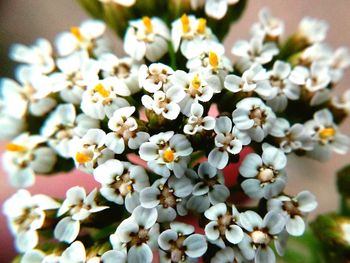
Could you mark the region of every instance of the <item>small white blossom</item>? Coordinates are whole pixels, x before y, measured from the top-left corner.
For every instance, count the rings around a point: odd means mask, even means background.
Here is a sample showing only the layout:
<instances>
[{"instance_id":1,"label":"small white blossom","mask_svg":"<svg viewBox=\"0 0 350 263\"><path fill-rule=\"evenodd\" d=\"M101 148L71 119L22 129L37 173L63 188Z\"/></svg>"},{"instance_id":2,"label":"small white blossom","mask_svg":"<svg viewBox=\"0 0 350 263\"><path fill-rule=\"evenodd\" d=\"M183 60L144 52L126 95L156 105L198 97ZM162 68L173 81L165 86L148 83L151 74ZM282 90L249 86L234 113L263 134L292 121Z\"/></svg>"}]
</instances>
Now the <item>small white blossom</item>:
<instances>
[{"instance_id":1,"label":"small white blossom","mask_svg":"<svg viewBox=\"0 0 350 263\"><path fill-rule=\"evenodd\" d=\"M204 110L202 105L198 103L193 103L191 106L191 110L190 115L187 121L187 123L184 127L184 133L190 135L194 135L194 134L203 132L204 129L206 131L213 130L215 126L215 118L208 116L202 117L203 113Z\"/></svg>"},{"instance_id":2,"label":"small white blossom","mask_svg":"<svg viewBox=\"0 0 350 263\"><path fill-rule=\"evenodd\" d=\"M306 18L303 18L299 25L298 33L298 37L299 36L303 38L310 44L321 42L325 40L328 29L328 24L324 21L309 17L304 17Z\"/></svg>"},{"instance_id":3,"label":"small white blossom","mask_svg":"<svg viewBox=\"0 0 350 263\"><path fill-rule=\"evenodd\" d=\"M344 47L340 47L333 53L329 61L331 79L332 83L337 83L342 79L344 70L350 66L350 54L348 48Z\"/></svg>"},{"instance_id":4,"label":"small white blossom","mask_svg":"<svg viewBox=\"0 0 350 263\"><path fill-rule=\"evenodd\" d=\"M205 5L205 12L208 16L218 20L223 18L226 15L229 5L231 5L235 4L239 2L239 0L206 0Z\"/></svg>"},{"instance_id":5,"label":"small white blossom","mask_svg":"<svg viewBox=\"0 0 350 263\"><path fill-rule=\"evenodd\" d=\"M253 25L251 30L251 34L254 36L260 36L266 39L270 40L277 40L281 37L284 32L284 22L280 19L272 16L271 12L268 8L264 8L259 11L259 22Z\"/></svg>"},{"instance_id":6,"label":"small white blossom","mask_svg":"<svg viewBox=\"0 0 350 263\"><path fill-rule=\"evenodd\" d=\"M150 66L144 65L141 66L139 72L139 83L140 87L144 88L147 92L154 93L159 90L161 90L166 91L171 85L170 81L169 76L171 76L174 72L170 67L164 64L160 63L152 63Z\"/></svg>"},{"instance_id":7,"label":"small white blossom","mask_svg":"<svg viewBox=\"0 0 350 263\"><path fill-rule=\"evenodd\" d=\"M346 90L341 96L336 96L332 98L331 102L332 106L333 106L337 109L341 109L342 110L346 112L344 113L350 113L350 90Z\"/></svg>"}]
</instances>

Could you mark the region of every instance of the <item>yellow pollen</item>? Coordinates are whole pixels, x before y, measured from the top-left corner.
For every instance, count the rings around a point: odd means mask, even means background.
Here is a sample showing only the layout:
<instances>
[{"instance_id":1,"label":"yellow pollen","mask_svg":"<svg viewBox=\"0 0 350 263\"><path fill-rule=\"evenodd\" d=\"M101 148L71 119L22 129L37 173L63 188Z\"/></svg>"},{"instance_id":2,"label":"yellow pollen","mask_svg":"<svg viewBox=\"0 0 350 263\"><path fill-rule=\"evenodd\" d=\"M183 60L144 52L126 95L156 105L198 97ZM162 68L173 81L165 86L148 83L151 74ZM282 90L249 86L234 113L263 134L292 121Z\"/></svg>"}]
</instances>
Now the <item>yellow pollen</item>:
<instances>
[{"instance_id":1,"label":"yellow pollen","mask_svg":"<svg viewBox=\"0 0 350 263\"><path fill-rule=\"evenodd\" d=\"M163 154L163 159L167 162L172 162L174 159L174 152L169 148L165 150Z\"/></svg>"},{"instance_id":2,"label":"yellow pollen","mask_svg":"<svg viewBox=\"0 0 350 263\"><path fill-rule=\"evenodd\" d=\"M127 188L127 189L130 193L133 189L132 185L128 185Z\"/></svg>"},{"instance_id":3,"label":"yellow pollen","mask_svg":"<svg viewBox=\"0 0 350 263\"><path fill-rule=\"evenodd\" d=\"M76 160L79 164L83 164L92 160L92 158L86 154L79 152L76 155Z\"/></svg>"},{"instance_id":4,"label":"yellow pollen","mask_svg":"<svg viewBox=\"0 0 350 263\"><path fill-rule=\"evenodd\" d=\"M95 86L94 91L99 93L102 97L105 97L103 98L109 97L110 93L109 91L105 89L103 85L100 82L99 84Z\"/></svg>"},{"instance_id":5,"label":"yellow pollen","mask_svg":"<svg viewBox=\"0 0 350 263\"><path fill-rule=\"evenodd\" d=\"M70 32L71 30L71 32L77 39L77 40L81 42L83 39L83 37L79 28L80 27L71 27Z\"/></svg>"},{"instance_id":6,"label":"yellow pollen","mask_svg":"<svg viewBox=\"0 0 350 263\"><path fill-rule=\"evenodd\" d=\"M334 137L335 133L336 133L335 129L331 128L325 128L321 130L319 134L320 138L322 139L326 139Z\"/></svg>"},{"instance_id":7,"label":"yellow pollen","mask_svg":"<svg viewBox=\"0 0 350 263\"><path fill-rule=\"evenodd\" d=\"M196 74L191 83L193 87L193 88L198 89L199 89L201 85L201 81L200 78L198 74Z\"/></svg>"},{"instance_id":8,"label":"yellow pollen","mask_svg":"<svg viewBox=\"0 0 350 263\"><path fill-rule=\"evenodd\" d=\"M153 32L153 27L151 19L148 16L144 16L142 19L144 25L146 29L146 31L148 34Z\"/></svg>"},{"instance_id":9,"label":"yellow pollen","mask_svg":"<svg viewBox=\"0 0 350 263\"><path fill-rule=\"evenodd\" d=\"M18 152L23 152L27 150L28 149L24 146L12 143L6 145L6 149L7 151Z\"/></svg>"},{"instance_id":10,"label":"yellow pollen","mask_svg":"<svg viewBox=\"0 0 350 263\"><path fill-rule=\"evenodd\" d=\"M197 32L200 34L204 34L206 29L206 23L207 23L206 19L202 18L199 18L198 23Z\"/></svg>"},{"instance_id":11,"label":"yellow pollen","mask_svg":"<svg viewBox=\"0 0 350 263\"><path fill-rule=\"evenodd\" d=\"M217 68L218 66L218 57L216 53L211 51L209 53L209 61L210 65L214 68Z\"/></svg>"},{"instance_id":12,"label":"yellow pollen","mask_svg":"<svg viewBox=\"0 0 350 263\"><path fill-rule=\"evenodd\" d=\"M182 30L184 33L188 33L190 30L190 22L188 16L185 14L184 14L181 16Z\"/></svg>"}]
</instances>

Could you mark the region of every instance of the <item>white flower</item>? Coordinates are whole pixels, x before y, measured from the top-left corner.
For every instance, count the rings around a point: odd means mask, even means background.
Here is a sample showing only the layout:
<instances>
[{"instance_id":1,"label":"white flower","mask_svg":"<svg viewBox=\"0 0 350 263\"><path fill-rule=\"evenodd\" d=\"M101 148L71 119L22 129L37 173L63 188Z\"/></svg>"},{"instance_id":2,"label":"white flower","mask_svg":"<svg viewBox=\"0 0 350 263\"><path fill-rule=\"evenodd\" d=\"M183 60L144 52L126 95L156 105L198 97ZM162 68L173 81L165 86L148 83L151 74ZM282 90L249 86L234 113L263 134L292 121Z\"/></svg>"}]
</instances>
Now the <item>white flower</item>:
<instances>
[{"instance_id":1,"label":"white flower","mask_svg":"<svg viewBox=\"0 0 350 263\"><path fill-rule=\"evenodd\" d=\"M313 62L310 69L302 66L296 66L291 73L288 79L294 84L301 86L310 92L316 92L325 89L331 81L328 65L323 63Z\"/></svg>"},{"instance_id":2,"label":"white flower","mask_svg":"<svg viewBox=\"0 0 350 263\"><path fill-rule=\"evenodd\" d=\"M124 43L124 49L126 53L136 60L141 61L144 57L153 62L158 60L168 52L168 40L170 40L170 34L169 30L164 22L160 19L156 17L149 18L145 16L142 19L130 21L129 26L125 34Z\"/></svg>"},{"instance_id":3,"label":"white flower","mask_svg":"<svg viewBox=\"0 0 350 263\"><path fill-rule=\"evenodd\" d=\"M202 256L206 252L207 248L207 243L204 236L199 234L194 234L194 227L183 223L176 222L172 222L170 225L170 229L165 230L159 235L158 239L158 243L160 247L165 253L161 253L161 262L165 262L169 263L172 262L197 262L198 258Z\"/></svg>"},{"instance_id":4,"label":"white flower","mask_svg":"<svg viewBox=\"0 0 350 263\"><path fill-rule=\"evenodd\" d=\"M218 171L215 167L211 166L208 162L204 162L199 165L198 171L198 175L192 170L188 170L187 173L190 173L190 177L194 179L196 183L193 188L192 195L189 199L187 203L187 209L196 211L202 213L210 207L210 204L214 205L220 203L224 203L230 194L228 188L224 184L224 178L222 172Z\"/></svg>"},{"instance_id":5,"label":"white flower","mask_svg":"<svg viewBox=\"0 0 350 263\"><path fill-rule=\"evenodd\" d=\"M252 139L257 142L261 142L268 134L276 118L274 113L271 108L265 105L261 99L257 98L245 98L237 103L236 108L232 114L233 122L238 129L247 132Z\"/></svg>"},{"instance_id":6,"label":"white flower","mask_svg":"<svg viewBox=\"0 0 350 263\"><path fill-rule=\"evenodd\" d=\"M218 20L223 18L225 16L229 5L231 5L235 4L239 2L239 0L206 0L205 5L205 12L208 16Z\"/></svg>"},{"instance_id":7,"label":"white flower","mask_svg":"<svg viewBox=\"0 0 350 263\"><path fill-rule=\"evenodd\" d=\"M268 8L264 8L259 11L259 23L257 23L252 26L251 33L254 36L260 36L266 39L270 40L278 40L280 36L281 37L284 32L284 22L280 19L272 16L271 12Z\"/></svg>"},{"instance_id":8,"label":"white flower","mask_svg":"<svg viewBox=\"0 0 350 263\"><path fill-rule=\"evenodd\" d=\"M135 111L135 107L125 107L118 109L114 111L113 115L108 122L108 126L113 132L108 133L106 136L106 141L105 143L107 147L116 153L119 154L123 153L127 144L130 149L138 149L142 143L146 142L149 139L150 135L145 132L139 131L138 125L135 119L131 116Z\"/></svg>"},{"instance_id":9,"label":"white flower","mask_svg":"<svg viewBox=\"0 0 350 263\"><path fill-rule=\"evenodd\" d=\"M130 7L134 5L136 1L137 0L99 0L100 2L108 4L113 3L128 7Z\"/></svg>"},{"instance_id":10,"label":"white flower","mask_svg":"<svg viewBox=\"0 0 350 263\"><path fill-rule=\"evenodd\" d=\"M71 157L70 154L70 147L69 149L70 140L75 136L83 136L90 128L99 128L99 121L89 117L84 114L80 114L76 117L76 110L72 104L60 104L50 115L46 120L44 124L41 129L41 135L48 139L48 144L61 156L67 158Z\"/></svg>"},{"instance_id":11,"label":"white flower","mask_svg":"<svg viewBox=\"0 0 350 263\"><path fill-rule=\"evenodd\" d=\"M164 92L159 90L153 94L153 98L148 95L144 95L141 99L142 103L147 110L151 110L158 115L162 115L166 119L173 120L177 118L180 113L180 109L179 102L184 98L186 94L184 90L176 86L172 86Z\"/></svg>"},{"instance_id":12,"label":"white flower","mask_svg":"<svg viewBox=\"0 0 350 263\"><path fill-rule=\"evenodd\" d=\"M245 133L239 130L233 126L232 121L228 116L224 116L220 117L216 120L215 128L214 129L216 134L215 139L215 147L209 154L208 158L208 162L214 167L219 169L223 169L227 164L229 160L229 154L238 155L242 149L243 145L248 145L251 141L250 137Z\"/></svg>"},{"instance_id":13,"label":"white flower","mask_svg":"<svg viewBox=\"0 0 350 263\"><path fill-rule=\"evenodd\" d=\"M308 151L313 149L314 143L311 137L308 133L304 125L296 123L291 126L287 119L281 118L277 118L271 130L270 134L278 139L279 144L280 148L286 153L289 153L293 151L300 150L304 150Z\"/></svg>"},{"instance_id":14,"label":"white flower","mask_svg":"<svg viewBox=\"0 0 350 263\"><path fill-rule=\"evenodd\" d=\"M342 79L344 70L350 66L350 55L349 50L345 47L340 47L334 52L330 58L329 64L330 66L330 72L332 83L337 83Z\"/></svg>"},{"instance_id":15,"label":"white flower","mask_svg":"<svg viewBox=\"0 0 350 263\"><path fill-rule=\"evenodd\" d=\"M315 113L313 119L305 123L305 126L308 132L315 142L313 151L309 151L307 154L314 158L321 161L327 160L330 158L332 151L333 151L339 154L346 154L349 148L350 144L350 139L345 135L341 134L338 128L334 122L332 114L328 109L323 109Z\"/></svg>"},{"instance_id":16,"label":"white flower","mask_svg":"<svg viewBox=\"0 0 350 263\"><path fill-rule=\"evenodd\" d=\"M10 183L15 187L28 187L34 184L35 178L35 173L44 174L51 172L55 164L57 159L56 155L52 149L42 145L46 142L45 138L38 135L30 135L27 133L23 133L17 137L10 143L6 147L6 151L3 156L3 166L9 175Z\"/></svg>"},{"instance_id":17,"label":"white flower","mask_svg":"<svg viewBox=\"0 0 350 263\"><path fill-rule=\"evenodd\" d=\"M312 64L314 62L323 63L328 65L330 64L333 53L333 52L329 45L326 44L322 42L318 43L316 43L304 49L300 54L297 61L299 65L303 65L308 66Z\"/></svg>"},{"instance_id":18,"label":"white flower","mask_svg":"<svg viewBox=\"0 0 350 263\"><path fill-rule=\"evenodd\" d=\"M80 105L83 93L87 87L91 83L95 83L99 80L98 74L100 69L98 63L94 60L89 58L87 53L83 52L76 52L69 56L64 58L57 59L57 66L59 71L49 75L52 80L52 89L55 91L59 91L62 99L67 102L72 103L76 105Z\"/></svg>"},{"instance_id":19,"label":"white flower","mask_svg":"<svg viewBox=\"0 0 350 263\"><path fill-rule=\"evenodd\" d=\"M140 166L132 165L126 162L122 162L112 159L114 160L109 160L102 164L97 167L94 171L94 179L102 184L100 191L101 195L105 197L109 201L122 205L125 203L125 208L131 213L135 207L140 204L139 199L139 192L145 188L149 186L149 181L148 176L144 169Z\"/></svg>"},{"instance_id":20,"label":"white flower","mask_svg":"<svg viewBox=\"0 0 350 263\"><path fill-rule=\"evenodd\" d=\"M169 76L171 76L174 72L170 67L164 64L160 63L153 63L148 67L147 65L143 65L140 67L139 74L139 83L140 87L144 88L147 92L154 93L157 91L162 89L164 91L168 90L168 89L171 85L170 81Z\"/></svg>"},{"instance_id":21,"label":"white flower","mask_svg":"<svg viewBox=\"0 0 350 263\"><path fill-rule=\"evenodd\" d=\"M81 138L75 137L71 140L69 145L70 149L71 156L74 160L77 167L85 172L92 173L94 168L108 160L114 158L114 153L105 146L106 135L104 131L100 129L89 129L85 135Z\"/></svg>"},{"instance_id":22,"label":"white flower","mask_svg":"<svg viewBox=\"0 0 350 263\"><path fill-rule=\"evenodd\" d=\"M28 64L33 67L37 70L44 74L47 74L53 71L55 67L55 62L52 56L52 47L49 41L40 37L33 45L28 47L24 45L20 44L15 44L11 47L10 52L10 56L14 61L22 63Z\"/></svg>"},{"instance_id":23,"label":"white flower","mask_svg":"<svg viewBox=\"0 0 350 263\"><path fill-rule=\"evenodd\" d=\"M85 114L93 118L103 120L106 116L110 119L113 115L114 111L120 108L130 106L126 99L118 97L117 95L122 96L126 96L130 95L129 89L125 86L121 86L117 85L115 81L110 78L106 78L90 86L82 95L81 108Z\"/></svg>"},{"instance_id":24,"label":"white flower","mask_svg":"<svg viewBox=\"0 0 350 263\"><path fill-rule=\"evenodd\" d=\"M235 93L240 92L251 94L252 92L256 92L259 96L265 99L270 99L274 98L277 94L277 89L271 86L268 80L268 75L265 69L259 64L252 64L248 69L243 72L242 77L235 75L227 75L225 79L224 86L227 90Z\"/></svg>"},{"instance_id":25,"label":"white flower","mask_svg":"<svg viewBox=\"0 0 350 263\"><path fill-rule=\"evenodd\" d=\"M268 98L267 105L271 107L275 112L281 112L285 110L288 104L288 100L298 100L300 97L300 88L298 85L294 84L288 79L291 72L291 68L290 64L279 60L274 63L273 68L270 72L268 72L269 76L269 80L272 88L277 90L276 96L272 98Z\"/></svg>"},{"instance_id":26,"label":"white flower","mask_svg":"<svg viewBox=\"0 0 350 263\"><path fill-rule=\"evenodd\" d=\"M246 156L239 169L241 175L246 178L242 183L241 186L244 192L250 197L256 199L264 198L268 199L277 195L283 190L286 184L286 177L284 169L287 163L287 159L284 153L280 150L269 145L263 145L263 152L261 158L258 154L252 153Z\"/></svg>"},{"instance_id":27,"label":"white flower","mask_svg":"<svg viewBox=\"0 0 350 263\"><path fill-rule=\"evenodd\" d=\"M61 263L77 263L86 262L86 253L84 245L81 241L75 241L67 248L63 251L59 261Z\"/></svg>"},{"instance_id":28,"label":"white flower","mask_svg":"<svg viewBox=\"0 0 350 263\"><path fill-rule=\"evenodd\" d=\"M159 234L159 225L155 223L158 217L156 208L148 209L139 206L135 208L131 216L120 223L115 233L110 236L110 241L112 244L113 248L124 252L127 248L127 261L135 263L151 263L153 258L152 249L156 247L157 243L157 239Z\"/></svg>"},{"instance_id":29,"label":"white flower","mask_svg":"<svg viewBox=\"0 0 350 263\"><path fill-rule=\"evenodd\" d=\"M66 56L71 54L76 51L82 50L86 51L90 53L100 53L95 51L99 49L103 49L105 44L101 38L105 31L106 26L103 22L96 20L86 20L78 27L71 27L70 32L64 32L58 35L56 42L56 46L58 53L62 56Z\"/></svg>"},{"instance_id":30,"label":"white flower","mask_svg":"<svg viewBox=\"0 0 350 263\"><path fill-rule=\"evenodd\" d=\"M158 212L158 222L170 222L174 220L177 215L183 216L187 214L187 211L185 207L186 202L185 198L191 194L193 186L190 180L187 177L177 178L175 176L171 176L167 179L164 178L156 180L151 187L147 187L143 189L140 193L140 198L141 206L148 208L152 208L156 207Z\"/></svg>"},{"instance_id":31,"label":"white flower","mask_svg":"<svg viewBox=\"0 0 350 263\"><path fill-rule=\"evenodd\" d=\"M324 21L309 17L304 17L306 18L303 18L299 25L298 34L299 36L303 38L310 44L321 42L325 40L328 29L328 24Z\"/></svg>"},{"instance_id":32,"label":"white flower","mask_svg":"<svg viewBox=\"0 0 350 263\"><path fill-rule=\"evenodd\" d=\"M340 109L344 111L346 112L344 113L350 113L350 90L346 90L341 96L336 96L332 97L331 103L336 109Z\"/></svg>"},{"instance_id":33,"label":"white flower","mask_svg":"<svg viewBox=\"0 0 350 263\"><path fill-rule=\"evenodd\" d=\"M279 243L278 236L283 230L285 225L285 221L282 215L272 211L267 213L263 219L256 213L252 211L247 211L240 214L240 220L241 227L249 233L245 234L243 240L238 245L244 257L248 260L253 260L255 257L255 262L264 263L276 263L275 255L273 251L268 245L274 240L276 247L279 246L275 243ZM277 250L278 254L281 252Z\"/></svg>"},{"instance_id":34,"label":"white flower","mask_svg":"<svg viewBox=\"0 0 350 263\"><path fill-rule=\"evenodd\" d=\"M47 196L43 195L37 195L31 196L27 190L21 189L4 202L3 207L3 212L7 218L9 227L12 233L16 238L15 242L17 250L21 252L27 251L33 248L38 244L39 236L36 230L40 229L43 225L45 220L45 210L57 209L60 205L59 203Z\"/></svg>"},{"instance_id":35,"label":"white flower","mask_svg":"<svg viewBox=\"0 0 350 263\"><path fill-rule=\"evenodd\" d=\"M120 251L113 249L115 250L110 250L104 253L101 257L101 261L105 263L126 263L127 261L127 257L126 253L124 253ZM99 260L98 262L100 262Z\"/></svg>"},{"instance_id":36,"label":"white flower","mask_svg":"<svg viewBox=\"0 0 350 263\"><path fill-rule=\"evenodd\" d=\"M191 110L190 115L187 121L187 123L184 127L184 133L190 135L194 135L194 134L203 132L204 129L206 131L213 130L215 126L215 118L208 116L202 117L203 113L204 110L202 105L198 103L193 103L191 106Z\"/></svg>"},{"instance_id":37,"label":"white flower","mask_svg":"<svg viewBox=\"0 0 350 263\"><path fill-rule=\"evenodd\" d=\"M303 191L294 197L290 197L285 195L281 195L272 199L268 200L267 206L269 211L275 211L284 215L286 219L286 231L291 235L296 236L300 236L304 233L306 225L304 221L307 215L317 207L316 197L311 193L307 191Z\"/></svg>"},{"instance_id":38,"label":"white flower","mask_svg":"<svg viewBox=\"0 0 350 263\"><path fill-rule=\"evenodd\" d=\"M151 137L150 137L149 141L142 144L139 151L140 158L148 162L148 167L156 173L164 177L170 177L170 170L174 172L175 176L179 178L183 176L187 167L188 163L190 159L190 155L193 150L190 143L184 135L180 134L175 134L175 136L173 131L168 131L170 132L160 133Z\"/></svg>"},{"instance_id":39,"label":"white flower","mask_svg":"<svg viewBox=\"0 0 350 263\"><path fill-rule=\"evenodd\" d=\"M215 244L221 248L225 248L226 246L224 240L226 240L230 243L235 245L242 241L243 237L243 232L241 228L238 224L239 218L239 212L233 204L232 208L232 212L229 212L225 203L220 203L213 206L206 210L204 214L206 218L211 221L206 225L205 230L206 235L208 239L211 243Z\"/></svg>"},{"instance_id":40,"label":"white flower","mask_svg":"<svg viewBox=\"0 0 350 263\"><path fill-rule=\"evenodd\" d=\"M57 216L59 217L67 213L68 215L60 220L56 226L54 230L54 235L56 239L69 243L73 242L79 234L80 228L80 222L86 219L93 213L99 212L103 210L109 208L105 206L98 206L95 201L97 193L97 189L95 189L87 195L84 188L76 186L69 189L66 194L66 198L57 212Z\"/></svg>"},{"instance_id":41,"label":"white flower","mask_svg":"<svg viewBox=\"0 0 350 263\"><path fill-rule=\"evenodd\" d=\"M4 103L2 98L0 98L0 127L6 127L6 129L0 129L0 140L10 140L17 136L25 129L26 125L21 118L18 118L11 116L11 114Z\"/></svg>"},{"instance_id":42,"label":"white flower","mask_svg":"<svg viewBox=\"0 0 350 263\"><path fill-rule=\"evenodd\" d=\"M138 81L138 73L140 65L134 61L129 57L118 58L114 54L110 53L105 53L98 57L98 61L103 72L103 76L106 78L112 78L115 82L115 86L126 86L127 90L128 88L131 94L137 93L140 89ZM125 88L123 87L120 89L125 90Z\"/></svg>"}]
</instances>

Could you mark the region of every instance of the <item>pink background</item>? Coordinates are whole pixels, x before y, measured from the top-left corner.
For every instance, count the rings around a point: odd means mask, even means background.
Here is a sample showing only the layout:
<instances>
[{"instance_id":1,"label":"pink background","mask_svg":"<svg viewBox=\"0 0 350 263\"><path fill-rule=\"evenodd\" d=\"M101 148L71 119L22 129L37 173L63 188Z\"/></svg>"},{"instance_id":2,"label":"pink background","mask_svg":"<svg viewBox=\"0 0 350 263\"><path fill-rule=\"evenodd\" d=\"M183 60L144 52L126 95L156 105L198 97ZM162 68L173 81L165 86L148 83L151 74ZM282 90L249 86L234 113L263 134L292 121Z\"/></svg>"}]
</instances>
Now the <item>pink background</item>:
<instances>
[{"instance_id":1,"label":"pink background","mask_svg":"<svg viewBox=\"0 0 350 263\"><path fill-rule=\"evenodd\" d=\"M0 0L0 39L3 45L8 45L12 42L17 42L29 44L39 37L45 37L52 41L57 33L68 29L73 25L79 25L82 20L87 17L74 1L70 0L49 1L45 0ZM307 15L327 20L331 26L328 36L328 42L335 47L343 45L350 47L350 36L349 32L350 20L349 13L350 1L346 0L260 0L250 0L246 11L239 23L232 27L230 32L224 44L229 52L233 42L241 38L248 39L248 31L251 24L257 20L257 13L263 6L268 6L274 15L285 20L287 32L293 32L301 18ZM302 190L307 189L315 193L320 204L316 213L335 210L337 206L337 197L334 180L334 172L344 165L350 163L349 155L345 156L334 155L331 161L323 164L310 160L290 156L288 169L289 181L287 191L294 194ZM87 190L91 190L95 184L91 176L76 172L72 174L64 174L53 177L39 178L35 187L28 189L33 193L42 193L54 196L64 196L65 191L70 187L76 185L86 186ZM9 234L4 218L0 212L0 232L1 236L0 251L0 262L4 263L9 261L14 252L12 238ZM8 186L6 174L0 169L0 204L15 191ZM342 91L349 87L350 75L348 71L346 76L337 89L337 93ZM120 41L115 41L116 53L122 55L122 45ZM345 133L350 134L350 121L343 124L342 129ZM2 153L3 143L0 148Z\"/></svg>"}]
</instances>

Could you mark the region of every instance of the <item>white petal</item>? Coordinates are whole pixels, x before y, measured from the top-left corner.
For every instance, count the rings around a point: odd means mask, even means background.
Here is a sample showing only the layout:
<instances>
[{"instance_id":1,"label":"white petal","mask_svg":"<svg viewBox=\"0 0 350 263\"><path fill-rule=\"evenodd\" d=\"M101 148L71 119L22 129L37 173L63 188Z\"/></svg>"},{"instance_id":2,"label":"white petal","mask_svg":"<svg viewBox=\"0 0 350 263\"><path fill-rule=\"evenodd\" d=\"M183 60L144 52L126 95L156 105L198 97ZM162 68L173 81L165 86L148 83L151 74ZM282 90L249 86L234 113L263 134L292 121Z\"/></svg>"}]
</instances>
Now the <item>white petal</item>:
<instances>
[{"instance_id":1,"label":"white petal","mask_svg":"<svg viewBox=\"0 0 350 263\"><path fill-rule=\"evenodd\" d=\"M142 245L138 246L133 246L129 249L127 257L127 261L129 262L138 263L151 263L153 258L153 255L151 250L149 246L143 243Z\"/></svg>"},{"instance_id":2,"label":"white petal","mask_svg":"<svg viewBox=\"0 0 350 263\"><path fill-rule=\"evenodd\" d=\"M148 209L140 206L134 209L132 216L133 218L140 226L144 226L147 229L151 228L155 223L157 219L158 215L156 208Z\"/></svg>"},{"instance_id":3,"label":"white petal","mask_svg":"<svg viewBox=\"0 0 350 263\"><path fill-rule=\"evenodd\" d=\"M161 233L158 238L158 243L161 249L165 250L169 250L171 247L171 243L177 240L178 239L178 235L174 230L168 229Z\"/></svg>"},{"instance_id":4,"label":"white petal","mask_svg":"<svg viewBox=\"0 0 350 263\"><path fill-rule=\"evenodd\" d=\"M256 254L255 263L275 263L276 261L275 255L273 251L270 247L267 246L266 248L259 247Z\"/></svg>"},{"instance_id":5,"label":"white petal","mask_svg":"<svg viewBox=\"0 0 350 263\"><path fill-rule=\"evenodd\" d=\"M225 151L221 151L220 149L216 148L214 148L209 154L208 159L209 163L213 166L219 169L222 169L227 165L229 157L227 152Z\"/></svg>"},{"instance_id":6,"label":"white petal","mask_svg":"<svg viewBox=\"0 0 350 263\"><path fill-rule=\"evenodd\" d=\"M263 226L268 228L269 233L273 235L279 234L283 229L285 225L285 221L284 217L280 214L276 212L272 211L269 211L265 216L263 222Z\"/></svg>"},{"instance_id":7,"label":"white petal","mask_svg":"<svg viewBox=\"0 0 350 263\"><path fill-rule=\"evenodd\" d=\"M60 241L63 241L69 243L73 242L75 240L79 233L80 229L80 225L79 221L72 220L70 217L66 217L59 221L54 230L54 237Z\"/></svg>"},{"instance_id":8,"label":"white petal","mask_svg":"<svg viewBox=\"0 0 350 263\"><path fill-rule=\"evenodd\" d=\"M310 212L316 208L318 204L317 203L315 196L308 191L302 191L304 192L300 192L296 197L297 202L298 200L298 209L303 212Z\"/></svg>"},{"instance_id":9,"label":"white petal","mask_svg":"<svg viewBox=\"0 0 350 263\"><path fill-rule=\"evenodd\" d=\"M185 252L187 256L194 258L200 257L201 256L206 252L207 248L207 244L204 236L202 235L196 234L190 235L192 236L187 237L183 243L184 246L186 246L186 250Z\"/></svg>"},{"instance_id":10,"label":"white petal","mask_svg":"<svg viewBox=\"0 0 350 263\"><path fill-rule=\"evenodd\" d=\"M291 218L289 219L286 224L286 229L289 234L293 236L300 236L304 233L305 229L305 223L303 219L299 216L298 215Z\"/></svg>"},{"instance_id":11,"label":"white petal","mask_svg":"<svg viewBox=\"0 0 350 263\"><path fill-rule=\"evenodd\" d=\"M239 226L235 225L231 225L225 232L225 235L228 241L233 244L238 244L243 238L243 231Z\"/></svg>"}]
</instances>

